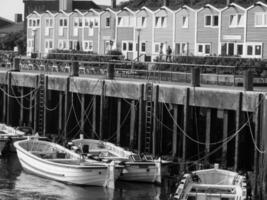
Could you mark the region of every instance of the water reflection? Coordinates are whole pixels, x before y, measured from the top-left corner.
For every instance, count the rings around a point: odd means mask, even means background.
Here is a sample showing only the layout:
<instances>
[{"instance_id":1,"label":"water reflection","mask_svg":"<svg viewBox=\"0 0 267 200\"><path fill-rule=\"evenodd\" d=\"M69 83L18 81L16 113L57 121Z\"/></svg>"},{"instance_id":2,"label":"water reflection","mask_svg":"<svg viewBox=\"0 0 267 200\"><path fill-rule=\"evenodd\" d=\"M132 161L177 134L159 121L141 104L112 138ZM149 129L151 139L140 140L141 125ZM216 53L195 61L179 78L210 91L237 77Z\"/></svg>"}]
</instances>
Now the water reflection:
<instances>
[{"instance_id":1,"label":"water reflection","mask_svg":"<svg viewBox=\"0 0 267 200\"><path fill-rule=\"evenodd\" d=\"M23 172L21 166L15 153L7 159L0 159L0 199L11 200L125 200L123 199L132 200L164 200L168 199L166 194L164 193L163 188L150 184L135 183L125 182L120 182L116 183L116 188L115 190L99 187L84 187L66 184L42 178Z\"/></svg>"}]
</instances>

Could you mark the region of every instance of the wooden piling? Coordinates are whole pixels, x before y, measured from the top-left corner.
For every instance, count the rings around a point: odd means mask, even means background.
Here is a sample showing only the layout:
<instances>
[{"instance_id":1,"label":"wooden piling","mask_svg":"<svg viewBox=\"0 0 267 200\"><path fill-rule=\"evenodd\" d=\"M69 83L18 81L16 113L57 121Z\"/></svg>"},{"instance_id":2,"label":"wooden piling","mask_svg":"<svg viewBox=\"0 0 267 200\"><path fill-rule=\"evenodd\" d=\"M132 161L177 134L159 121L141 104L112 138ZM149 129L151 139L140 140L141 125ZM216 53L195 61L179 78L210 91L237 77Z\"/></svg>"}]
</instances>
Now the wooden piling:
<instances>
[{"instance_id":1,"label":"wooden piling","mask_svg":"<svg viewBox=\"0 0 267 200\"><path fill-rule=\"evenodd\" d=\"M172 155L174 158L177 154L177 125L178 121L177 123L178 115L178 105L174 104L173 107L174 111L173 109L173 120L174 118L173 125L173 129L172 144Z\"/></svg>"},{"instance_id":2,"label":"wooden piling","mask_svg":"<svg viewBox=\"0 0 267 200\"><path fill-rule=\"evenodd\" d=\"M236 120L235 125L236 123L236 129L235 129L237 134L235 138L235 149L234 166L234 170L237 171L239 166L239 135L240 131L239 132L240 126L240 122L242 106L242 96L243 96L241 92L240 92L238 96L238 101L237 99L238 105L238 107L236 109ZM238 131L239 133L237 133Z\"/></svg>"},{"instance_id":3,"label":"wooden piling","mask_svg":"<svg viewBox=\"0 0 267 200\"><path fill-rule=\"evenodd\" d=\"M69 114L70 110L69 106L70 102L70 95L69 88L70 82L70 78L68 77L66 81L66 85L64 93L64 121L63 138L65 140L67 139L68 127L68 123L70 112Z\"/></svg>"},{"instance_id":4,"label":"wooden piling","mask_svg":"<svg viewBox=\"0 0 267 200\"><path fill-rule=\"evenodd\" d=\"M157 126L158 122L157 124L158 110L158 102L159 90L159 86L157 85L153 88L154 90L153 92L154 96L154 100L153 117L153 123L152 140L152 153L154 157L156 154L157 136Z\"/></svg>"},{"instance_id":5,"label":"wooden piling","mask_svg":"<svg viewBox=\"0 0 267 200\"><path fill-rule=\"evenodd\" d=\"M139 105L138 122L138 145L137 143L138 147L138 153L140 154L142 150L142 138L143 122L143 116L144 94L144 84L142 84L141 86L140 84L139 91Z\"/></svg>"},{"instance_id":6,"label":"wooden piling","mask_svg":"<svg viewBox=\"0 0 267 200\"><path fill-rule=\"evenodd\" d=\"M22 86L20 89L20 96L21 94L20 103L20 112L19 125L22 126L23 126L24 119L23 115L24 117L24 89Z\"/></svg>"},{"instance_id":7,"label":"wooden piling","mask_svg":"<svg viewBox=\"0 0 267 200\"><path fill-rule=\"evenodd\" d=\"M135 131L136 112L135 105L135 100L132 100L131 103L131 111L130 126L130 147L133 148L134 148L134 145Z\"/></svg>"},{"instance_id":8,"label":"wooden piling","mask_svg":"<svg viewBox=\"0 0 267 200\"><path fill-rule=\"evenodd\" d=\"M104 114L104 110L105 110L104 108L105 104L104 106L105 102L105 81L102 81L101 93L100 100L100 113L99 128L99 135L100 139L103 139L103 130Z\"/></svg>"},{"instance_id":9,"label":"wooden piling","mask_svg":"<svg viewBox=\"0 0 267 200\"><path fill-rule=\"evenodd\" d=\"M96 131L96 117L97 107L96 109L97 105L97 98L95 95L91 98L93 98L93 106L92 121L92 133L91 137L94 138L95 138L96 134L97 134Z\"/></svg>"},{"instance_id":10,"label":"wooden piling","mask_svg":"<svg viewBox=\"0 0 267 200\"><path fill-rule=\"evenodd\" d=\"M29 113L28 126L31 127L32 127L32 120L33 106L33 97L34 96L30 95L29 104Z\"/></svg>"},{"instance_id":11,"label":"wooden piling","mask_svg":"<svg viewBox=\"0 0 267 200\"><path fill-rule=\"evenodd\" d=\"M225 110L223 112L223 140L225 140L228 136L228 119L229 117L228 112L229 111ZM227 167L227 143L225 142L221 145L223 145L222 148L222 165L225 167Z\"/></svg>"},{"instance_id":12,"label":"wooden piling","mask_svg":"<svg viewBox=\"0 0 267 200\"><path fill-rule=\"evenodd\" d=\"M121 129L121 98L118 98L117 107L117 124L116 137L116 141L117 145L120 145L121 135L121 131L120 133Z\"/></svg>"},{"instance_id":13,"label":"wooden piling","mask_svg":"<svg viewBox=\"0 0 267 200\"><path fill-rule=\"evenodd\" d=\"M59 94L59 103L58 118L58 134L61 134L62 130L62 121L63 111L62 107L63 103L63 92L60 91Z\"/></svg>"},{"instance_id":14,"label":"wooden piling","mask_svg":"<svg viewBox=\"0 0 267 200\"><path fill-rule=\"evenodd\" d=\"M262 94L259 94L257 102L257 105L255 113L254 112L255 118L254 116L255 122L255 133L254 137L255 145L258 147L260 147L260 133L262 113L262 107L263 109L262 102L263 98ZM258 185L260 184L259 179L259 153L257 149L255 147L254 149L254 184L254 192L252 193L257 194L258 194Z\"/></svg>"},{"instance_id":15,"label":"wooden piling","mask_svg":"<svg viewBox=\"0 0 267 200\"><path fill-rule=\"evenodd\" d=\"M185 133L186 135L187 134L188 128L188 118L189 112L188 114L189 110L189 101L190 89L188 88L186 88L184 100L184 118L183 122L184 130L183 130L185 134L184 133L183 136L183 141L182 158L184 163L186 160L186 138ZM183 169L185 169L185 165L183 165Z\"/></svg>"},{"instance_id":16,"label":"wooden piling","mask_svg":"<svg viewBox=\"0 0 267 200\"><path fill-rule=\"evenodd\" d=\"M3 93L2 97L3 101L2 113L3 111L2 116L2 122L5 123L6 121L6 116L7 102L7 95L6 94L7 90L7 86L5 85L4 84L2 88L3 92Z\"/></svg>"},{"instance_id":17,"label":"wooden piling","mask_svg":"<svg viewBox=\"0 0 267 200\"><path fill-rule=\"evenodd\" d=\"M33 123L34 128L33 126L34 133L36 133L38 128L37 129L38 125L38 121L39 105L39 97L38 99L39 93L39 76L36 76L35 83L35 89L37 90L34 95L34 125Z\"/></svg>"},{"instance_id":18,"label":"wooden piling","mask_svg":"<svg viewBox=\"0 0 267 200\"><path fill-rule=\"evenodd\" d=\"M80 128L81 134L84 134L84 123L85 109L84 110L85 104L85 95L83 94L79 95L81 96L81 114L80 118L81 124Z\"/></svg>"},{"instance_id":19,"label":"wooden piling","mask_svg":"<svg viewBox=\"0 0 267 200\"><path fill-rule=\"evenodd\" d=\"M45 136L47 129L47 112L48 96L48 76L44 76L44 98L43 102L44 100L43 116L44 117L43 120L43 136Z\"/></svg>"},{"instance_id":20,"label":"wooden piling","mask_svg":"<svg viewBox=\"0 0 267 200\"><path fill-rule=\"evenodd\" d=\"M11 72L7 72L7 103L6 107L7 105L6 116L6 123L7 125L11 125L11 113L12 115L11 108L11 103L12 99L8 96L11 95L12 95L11 88L12 87L11 82Z\"/></svg>"},{"instance_id":21,"label":"wooden piling","mask_svg":"<svg viewBox=\"0 0 267 200\"><path fill-rule=\"evenodd\" d=\"M211 138L210 140L211 126L211 109L209 108L207 109L206 118L206 129L205 144L205 151L206 155L209 154L210 150L210 144ZM208 164L209 160L209 157L207 157L206 156L205 160Z\"/></svg>"}]
</instances>

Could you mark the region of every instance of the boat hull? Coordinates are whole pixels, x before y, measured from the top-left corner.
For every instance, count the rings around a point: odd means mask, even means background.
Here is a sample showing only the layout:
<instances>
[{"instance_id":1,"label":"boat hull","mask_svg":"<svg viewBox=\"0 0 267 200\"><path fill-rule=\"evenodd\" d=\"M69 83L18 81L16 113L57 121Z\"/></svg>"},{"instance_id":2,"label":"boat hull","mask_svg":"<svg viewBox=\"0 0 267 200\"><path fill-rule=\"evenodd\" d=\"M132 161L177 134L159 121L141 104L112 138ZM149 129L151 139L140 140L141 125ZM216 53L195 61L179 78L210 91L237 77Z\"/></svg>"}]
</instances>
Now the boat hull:
<instances>
[{"instance_id":1,"label":"boat hull","mask_svg":"<svg viewBox=\"0 0 267 200\"><path fill-rule=\"evenodd\" d=\"M108 165L98 165L94 164L93 167L90 163L84 162L80 162L80 164L78 160L57 159L56 162L51 159L43 159L36 156L28 152L21 148L17 148L17 144L16 146L17 150L17 154L23 169L27 172L43 177L54 180L71 184L83 185L98 186L107 186L107 181L116 181L114 180L109 180L110 171ZM115 170L114 174L115 180L121 171Z\"/></svg>"}]
</instances>

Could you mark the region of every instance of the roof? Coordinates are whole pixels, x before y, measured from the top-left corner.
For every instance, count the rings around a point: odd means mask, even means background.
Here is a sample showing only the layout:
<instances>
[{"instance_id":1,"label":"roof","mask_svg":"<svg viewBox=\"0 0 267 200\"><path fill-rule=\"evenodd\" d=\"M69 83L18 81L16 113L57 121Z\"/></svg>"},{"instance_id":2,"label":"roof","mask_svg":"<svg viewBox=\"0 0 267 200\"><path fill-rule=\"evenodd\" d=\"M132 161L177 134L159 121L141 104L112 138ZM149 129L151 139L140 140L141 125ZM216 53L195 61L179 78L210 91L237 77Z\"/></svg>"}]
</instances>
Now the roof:
<instances>
[{"instance_id":1,"label":"roof","mask_svg":"<svg viewBox=\"0 0 267 200\"><path fill-rule=\"evenodd\" d=\"M21 23L14 23L6 26L2 28L0 28L0 32L1 34L6 33L6 34L11 33L19 32L23 30L24 28L24 22L19 22Z\"/></svg>"}]
</instances>

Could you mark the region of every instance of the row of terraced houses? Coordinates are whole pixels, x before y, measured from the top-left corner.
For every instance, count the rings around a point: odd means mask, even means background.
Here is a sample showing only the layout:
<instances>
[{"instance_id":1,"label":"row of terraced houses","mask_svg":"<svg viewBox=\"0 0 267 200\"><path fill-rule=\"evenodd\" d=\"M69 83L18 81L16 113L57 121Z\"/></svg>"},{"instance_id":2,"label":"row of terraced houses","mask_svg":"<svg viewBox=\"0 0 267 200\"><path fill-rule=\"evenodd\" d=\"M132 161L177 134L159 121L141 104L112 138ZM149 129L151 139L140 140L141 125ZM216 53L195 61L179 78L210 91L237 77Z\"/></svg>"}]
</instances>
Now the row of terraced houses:
<instances>
[{"instance_id":1,"label":"row of terraced houses","mask_svg":"<svg viewBox=\"0 0 267 200\"><path fill-rule=\"evenodd\" d=\"M27 18L27 53L36 52L46 55L50 50L57 49L68 50L80 48L83 51L93 52L99 54L104 54L113 49L120 49L127 59L135 59L138 55L146 55L147 60L153 60L157 55L166 53L166 49L170 46L172 50L172 55L219 56L219 55L238 56L248 58L256 58L267 59L267 4L258 2L246 8L239 5L232 3L223 8L217 8L208 4L199 9L194 9L188 6L183 6L177 10L173 10L165 6L155 9L144 7L138 10L133 10L126 8L119 10L108 8L105 10L96 10L92 9L85 11L76 10L72 12L58 11L60 12L52 12L48 11L43 13L33 12Z\"/></svg>"}]
</instances>

